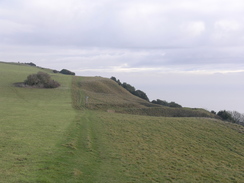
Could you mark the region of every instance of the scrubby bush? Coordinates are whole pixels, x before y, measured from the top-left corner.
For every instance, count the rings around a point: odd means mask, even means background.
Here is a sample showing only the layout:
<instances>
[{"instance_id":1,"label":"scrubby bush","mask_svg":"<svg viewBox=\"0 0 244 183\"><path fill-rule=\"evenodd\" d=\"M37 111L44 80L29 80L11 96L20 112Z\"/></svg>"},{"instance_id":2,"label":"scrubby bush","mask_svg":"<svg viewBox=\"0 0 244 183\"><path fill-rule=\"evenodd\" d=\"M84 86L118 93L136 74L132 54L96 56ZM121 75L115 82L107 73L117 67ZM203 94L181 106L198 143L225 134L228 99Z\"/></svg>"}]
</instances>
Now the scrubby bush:
<instances>
[{"instance_id":1,"label":"scrubby bush","mask_svg":"<svg viewBox=\"0 0 244 183\"><path fill-rule=\"evenodd\" d=\"M70 71L66 69L63 69L59 72L66 75L75 75L75 73Z\"/></svg>"},{"instance_id":2,"label":"scrubby bush","mask_svg":"<svg viewBox=\"0 0 244 183\"><path fill-rule=\"evenodd\" d=\"M56 81L52 80L49 74L42 72L38 72L37 74L33 74L29 75L25 81L24 80L24 84L29 85L27 86L32 86L42 88L56 88L60 86L60 84Z\"/></svg>"},{"instance_id":3,"label":"scrubby bush","mask_svg":"<svg viewBox=\"0 0 244 183\"><path fill-rule=\"evenodd\" d=\"M157 104L164 106L178 108L182 108L182 106L174 102L172 102L168 103L167 101L158 99L157 100L153 100L152 103Z\"/></svg>"},{"instance_id":4,"label":"scrubby bush","mask_svg":"<svg viewBox=\"0 0 244 183\"><path fill-rule=\"evenodd\" d=\"M216 112L213 110L210 112L216 115Z\"/></svg>"},{"instance_id":5,"label":"scrubby bush","mask_svg":"<svg viewBox=\"0 0 244 183\"><path fill-rule=\"evenodd\" d=\"M137 90L133 92L133 94L139 97L148 101L149 101L149 99L146 94L146 93L140 90Z\"/></svg>"},{"instance_id":6,"label":"scrubby bush","mask_svg":"<svg viewBox=\"0 0 244 183\"><path fill-rule=\"evenodd\" d=\"M32 62L28 63L24 63L27 65L33 66L36 67L36 64L32 63Z\"/></svg>"},{"instance_id":7,"label":"scrubby bush","mask_svg":"<svg viewBox=\"0 0 244 183\"><path fill-rule=\"evenodd\" d=\"M112 76L110 79L116 82L118 83L116 84L122 85L122 84L119 79L117 81L116 77Z\"/></svg>"},{"instance_id":8,"label":"scrubby bush","mask_svg":"<svg viewBox=\"0 0 244 183\"><path fill-rule=\"evenodd\" d=\"M131 85L126 83L125 81L122 85L122 87L123 87L128 91L133 94L134 94L135 90L135 87L131 86Z\"/></svg>"},{"instance_id":9,"label":"scrubby bush","mask_svg":"<svg viewBox=\"0 0 244 183\"><path fill-rule=\"evenodd\" d=\"M55 70L53 70L53 73L59 73L59 71Z\"/></svg>"},{"instance_id":10,"label":"scrubby bush","mask_svg":"<svg viewBox=\"0 0 244 183\"><path fill-rule=\"evenodd\" d=\"M182 106L174 102L170 102L169 105L169 107L181 108Z\"/></svg>"},{"instance_id":11,"label":"scrubby bush","mask_svg":"<svg viewBox=\"0 0 244 183\"><path fill-rule=\"evenodd\" d=\"M244 114L239 113L241 112L233 111L228 111L228 112L231 116L233 120L233 122L244 126Z\"/></svg>"},{"instance_id":12,"label":"scrubby bush","mask_svg":"<svg viewBox=\"0 0 244 183\"><path fill-rule=\"evenodd\" d=\"M230 113L225 110L221 110L223 111L220 111L216 114L223 120L231 122L234 122L234 120L231 115Z\"/></svg>"},{"instance_id":13,"label":"scrubby bush","mask_svg":"<svg viewBox=\"0 0 244 183\"><path fill-rule=\"evenodd\" d=\"M117 84L121 86L131 93L132 94L136 96L145 100L149 101L149 99L146 94L146 93L140 90L136 90L135 87L125 82L123 83L121 83L119 79L117 81L116 77L112 76L110 79L116 82L117 82Z\"/></svg>"}]
</instances>

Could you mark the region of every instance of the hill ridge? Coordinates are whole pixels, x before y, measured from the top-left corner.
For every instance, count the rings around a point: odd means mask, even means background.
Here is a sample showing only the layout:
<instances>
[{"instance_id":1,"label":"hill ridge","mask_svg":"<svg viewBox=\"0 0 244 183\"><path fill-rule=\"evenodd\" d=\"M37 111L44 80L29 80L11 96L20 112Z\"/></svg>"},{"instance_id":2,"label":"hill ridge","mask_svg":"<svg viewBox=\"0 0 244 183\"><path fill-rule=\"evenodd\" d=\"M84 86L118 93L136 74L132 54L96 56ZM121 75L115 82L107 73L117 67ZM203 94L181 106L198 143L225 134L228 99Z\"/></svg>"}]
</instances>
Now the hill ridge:
<instances>
[{"instance_id":1,"label":"hill ridge","mask_svg":"<svg viewBox=\"0 0 244 183\"><path fill-rule=\"evenodd\" d=\"M80 90L85 96L86 94L87 99L82 99L82 103L79 105L86 105L86 108L90 109L94 109L107 111L108 110L112 110L119 113L123 113L141 115L155 116L180 117L206 117L215 118L217 116L203 109L181 108L173 108L151 103L132 94L114 81L110 79L101 77L81 77L76 83L76 88Z\"/></svg>"}]
</instances>

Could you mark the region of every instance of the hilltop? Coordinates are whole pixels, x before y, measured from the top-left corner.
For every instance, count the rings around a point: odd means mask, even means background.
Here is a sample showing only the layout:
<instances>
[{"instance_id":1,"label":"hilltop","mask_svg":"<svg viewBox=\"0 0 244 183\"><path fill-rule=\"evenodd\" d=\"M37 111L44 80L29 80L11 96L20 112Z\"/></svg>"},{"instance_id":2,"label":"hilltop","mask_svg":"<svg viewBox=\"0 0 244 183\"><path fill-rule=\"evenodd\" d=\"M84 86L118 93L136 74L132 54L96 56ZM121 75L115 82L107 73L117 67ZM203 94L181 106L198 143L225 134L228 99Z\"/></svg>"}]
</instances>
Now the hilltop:
<instances>
[{"instance_id":1,"label":"hilltop","mask_svg":"<svg viewBox=\"0 0 244 183\"><path fill-rule=\"evenodd\" d=\"M174 108L158 105L142 99L132 94L112 80L107 78L97 77L83 77L79 79L81 80L76 79L75 83L76 87L80 92L88 98L84 99L83 97L82 101L78 100L77 106L82 105L86 105L86 108L107 111L112 111L120 113L132 114L153 116L176 117L206 117L215 118L215 115L203 109L181 108Z\"/></svg>"},{"instance_id":2,"label":"hilltop","mask_svg":"<svg viewBox=\"0 0 244 183\"><path fill-rule=\"evenodd\" d=\"M167 182L242 182L244 178L243 169L244 159L243 148L243 127L232 123L227 123L211 117L209 112L201 109L193 109L183 108L179 110L150 103L133 95L110 79L99 77L85 77L53 73L53 70L20 64L0 63L0 109L1 113L0 144L0 155L1 159L0 170L0 182L6 183L25 182L58 182L62 183L71 182ZM24 88L15 87L12 83L23 82L29 74L39 73L39 71L46 72L56 81L60 82L60 87L54 89ZM191 114L199 117L171 117L175 114L185 116Z\"/></svg>"}]
</instances>

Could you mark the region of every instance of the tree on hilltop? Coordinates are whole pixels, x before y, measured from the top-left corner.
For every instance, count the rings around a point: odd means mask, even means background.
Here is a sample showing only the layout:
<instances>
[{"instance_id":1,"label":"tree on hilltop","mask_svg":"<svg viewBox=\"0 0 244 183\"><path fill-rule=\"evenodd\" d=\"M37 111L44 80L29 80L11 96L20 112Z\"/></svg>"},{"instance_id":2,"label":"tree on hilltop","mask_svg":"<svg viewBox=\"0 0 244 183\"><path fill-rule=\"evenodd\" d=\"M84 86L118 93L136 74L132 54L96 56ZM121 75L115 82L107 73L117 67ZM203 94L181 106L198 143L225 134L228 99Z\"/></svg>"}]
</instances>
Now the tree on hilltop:
<instances>
[{"instance_id":1,"label":"tree on hilltop","mask_svg":"<svg viewBox=\"0 0 244 183\"><path fill-rule=\"evenodd\" d=\"M221 119L226 121L233 122L234 121L230 113L225 110L221 110L223 111L219 111L217 114Z\"/></svg>"}]
</instances>

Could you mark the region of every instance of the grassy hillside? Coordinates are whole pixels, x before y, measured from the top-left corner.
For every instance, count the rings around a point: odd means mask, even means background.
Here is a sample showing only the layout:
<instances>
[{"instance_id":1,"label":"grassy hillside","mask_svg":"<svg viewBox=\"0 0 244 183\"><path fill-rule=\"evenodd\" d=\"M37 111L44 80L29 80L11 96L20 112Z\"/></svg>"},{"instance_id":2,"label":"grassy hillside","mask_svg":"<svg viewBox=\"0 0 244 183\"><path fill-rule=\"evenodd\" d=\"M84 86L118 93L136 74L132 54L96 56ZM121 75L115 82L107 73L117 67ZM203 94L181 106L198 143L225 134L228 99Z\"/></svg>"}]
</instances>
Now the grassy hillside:
<instances>
[{"instance_id":1,"label":"grassy hillside","mask_svg":"<svg viewBox=\"0 0 244 183\"><path fill-rule=\"evenodd\" d=\"M83 105L87 102L86 108L93 109L98 109L106 111L106 110L115 111L121 113L132 114L153 116L176 117L209 117L213 118L217 116L203 109L179 108L174 108L153 104L147 101L137 97L133 95L126 90L122 87L117 84L117 83L110 79L99 77L83 77L82 80L76 80L75 83L80 90L85 96L89 97L87 101L85 101L84 97L79 105Z\"/></svg>"},{"instance_id":2,"label":"grassy hillside","mask_svg":"<svg viewBox=\"0 0 244 183\"><path fill-rule=\"evenodd\" d=\"M22 65L0 63L0 109L1 113L0 124L0 155L1 159L0 170L0 182L6 183L25 182L31 183L36 182L50 183L85 182L168 182L243 182L244 176L244 160L243 127L208 118L182 118L145 116L115 113L117 111L152 110L159 107L149 105L142 100L130 94L108 79L97 77L92 78L67 76L53 73L49 70ZM13 87L13 83L23 81L27 76L40 70L50 73L53 78L61 83L61 87L54 89L20 88ZM86 96L90 97L86 105ZM108 108L111 112L106 112Z\"/></svg>"},{"instance_id":3,"label":"grassy hillside","mask_svg":"<svg viewBox=\"0 0 244 183\"><path fill-rule=\"evenodd\" d=\"M1 116L0 121L1 125L0 132L0 155L1 159L0 170L0 182L33 182L44 177L40 172L41 167L47 162L49 162L49 158L56 154L58 144L62 142L64 138L64 134L72 123L76 114L72 107L70 88L71 77L59 75L53 75L53 77L63 85L57 89L43 89L21 88L14 87L12 83L24 81L28 74L35 73L40 70L39 68L22 65L16 65L0 63L0 106ZM43 70L41 71L50 72L49 70Z\"/></svg>"}]
</instances>

